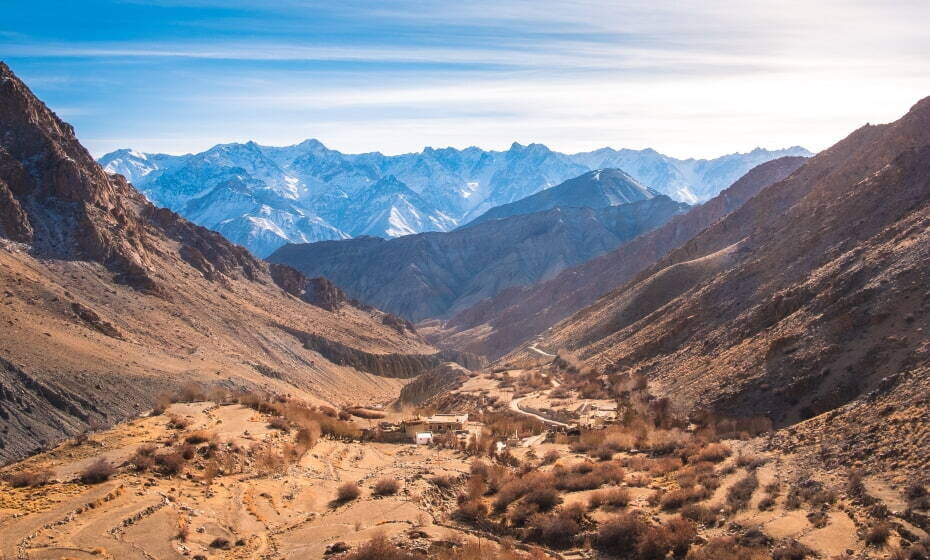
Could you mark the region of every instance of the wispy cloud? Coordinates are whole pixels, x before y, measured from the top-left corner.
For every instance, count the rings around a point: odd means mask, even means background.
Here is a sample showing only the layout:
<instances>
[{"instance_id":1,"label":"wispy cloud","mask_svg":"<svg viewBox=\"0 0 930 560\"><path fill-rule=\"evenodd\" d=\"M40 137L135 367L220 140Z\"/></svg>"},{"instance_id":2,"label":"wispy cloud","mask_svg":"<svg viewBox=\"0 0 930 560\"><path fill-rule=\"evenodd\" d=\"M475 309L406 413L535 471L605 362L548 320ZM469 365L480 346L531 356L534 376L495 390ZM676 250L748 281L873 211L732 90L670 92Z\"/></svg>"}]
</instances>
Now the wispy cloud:
<instances>
[{"instance_id":1,"label":"wispy cloud","mask_svg":"<svg viewBox=\"0 0 930 560\"><path fill-rule=\"evenodd\" d=\"M683 156L793 144L821 149L864 121L890 120L930 90L930 35L925 31L930 5L922 1L852 2L847 0L734 2L721 0L633 1L613 2L591 0L355 1L325 3L309 1L165 0L87 0L51 13L26 4L8 8L0 25L0 50L54 107L65 108L84 139L98 152L128 144L139 149L179 152L205 148L212 143L253 138L269 143L285 143L313 135L346 150L400 152L432 144L505 146L514 140L547 142L563 150L591 149L603 145L659 148Z\"/></svg>"}]
</instances>

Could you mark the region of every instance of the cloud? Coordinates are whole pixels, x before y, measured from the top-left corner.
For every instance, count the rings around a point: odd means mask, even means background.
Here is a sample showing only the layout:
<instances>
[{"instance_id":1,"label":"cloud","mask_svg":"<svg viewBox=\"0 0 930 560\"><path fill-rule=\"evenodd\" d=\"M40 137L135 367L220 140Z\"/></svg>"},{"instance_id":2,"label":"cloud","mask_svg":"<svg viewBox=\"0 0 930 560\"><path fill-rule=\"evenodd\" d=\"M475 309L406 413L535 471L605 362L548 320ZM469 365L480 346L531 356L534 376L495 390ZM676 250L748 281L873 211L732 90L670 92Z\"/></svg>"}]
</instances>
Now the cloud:
<instances>
[{"instance_id":1,"label":"cloud","mask_svg":"<svg viewBox=\"0 0 930 560\"><path fill-rule=\"evenodd\" d=\"M122 28L104 17L94 29L71 26L65 13L37 19L14 9L7 20L21 22L22 29L0 31L0 52L29 70L26 74L49 93L52 106L68 107L78 129L99 151L127 144L144 150L189 151L222 141L252 139L284 144L313 135L349 151L409 151L430 144L506 146L512 141L542 141L569 152L603 146L655 147L684 157L794 144L821 149L862 123L892 120L930 89L930 35L924 30L930 7L925 1L853 2L847 0L734 2L721 0L645 1L544 0L400 1L322 3L294 0L276 2L141 0L116 5L102 0L88 0L81 10L106 12L140 24Z\"/></svg>"}]
</instances>

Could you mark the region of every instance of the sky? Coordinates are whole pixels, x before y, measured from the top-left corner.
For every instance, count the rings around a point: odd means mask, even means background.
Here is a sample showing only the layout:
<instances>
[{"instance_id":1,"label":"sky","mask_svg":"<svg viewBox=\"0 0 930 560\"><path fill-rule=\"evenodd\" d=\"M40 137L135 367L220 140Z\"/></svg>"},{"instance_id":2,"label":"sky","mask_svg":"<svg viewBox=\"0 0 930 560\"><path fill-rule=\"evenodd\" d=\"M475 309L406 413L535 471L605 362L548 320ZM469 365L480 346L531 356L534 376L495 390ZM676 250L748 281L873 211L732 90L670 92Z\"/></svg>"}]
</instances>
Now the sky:
<instances>
[{"instance_id":1,"label":"sky","mask_svg":"<svg viewBox=\"0 0 930 560\"><path fill-rule=\"evenodd\" d=\"M777 148L800 145L815 151L826 148L863 124L893 121L930 92L930 3L926 0L799 0L605 1L575 0L360 1L114 0L14 1L5 3L0 24L0 56L57 114L74 125L81 141L97 156L118 148L171 153L198 152L218 143L253 140L266 145L289 145L311 137L344 152L404 153L434 147L505 149L513 142L541 142L558 151L575 152L603 148L651 148L676 157L710 157L758 147Z\"/></svg>"}]
</instances>

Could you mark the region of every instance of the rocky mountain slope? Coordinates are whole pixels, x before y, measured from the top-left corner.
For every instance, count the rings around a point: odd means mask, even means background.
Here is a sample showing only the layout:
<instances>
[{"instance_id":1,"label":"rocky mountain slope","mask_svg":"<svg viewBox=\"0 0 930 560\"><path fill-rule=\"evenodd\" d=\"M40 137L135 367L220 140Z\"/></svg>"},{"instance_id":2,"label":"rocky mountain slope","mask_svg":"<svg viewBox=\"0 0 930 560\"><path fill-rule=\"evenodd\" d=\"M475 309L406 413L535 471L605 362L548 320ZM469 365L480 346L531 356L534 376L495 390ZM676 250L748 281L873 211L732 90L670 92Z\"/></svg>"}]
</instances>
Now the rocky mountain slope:
<instances>
[{"instance_id":1,"label":"rocky mountain slope","mask_svg":"<svg viewBox=\"0 0 930 560\"><path fill-rule=\"evenodd\" d=\"M552 279L532 285L513 286L456 314L446 321L432 323L421 331L437 344L464 349L494 358L500 357L633 278L637 274L740 206L764 188L787 177L804 163L804 157L785 157L760 165L753 169L713 199L669 220L666 224L606 254L564 271Z\"/></svg>"},{"instance_id":2,"label":"rocky mountain slope","mask_svg":"<svg viewBox=\"0 0 930 560\"><path fill-rule=\"evenodd\" d=\"M604 208L560 208L481 223L451 232L422 233L389 240L372 237L284 246L269 257L270 262L288 264L312 276L326 276L345 288L352 297L412 320L453 313L483 299L491 297L510 286L533 283L551 278L565 269L611 250L645 232L660 226L688 207L661 195L634 203Z\"/></svg>"},{"instance_id":3,"label":"rocky mountain slope","mask_svg":"<svg viewBox=\"0 0 930 560\"><path fill-rule=\"evenodd\" d=\"M121 173L156 205L170 208L198 224L219 231L263 258L280 245L367 235L390 237L426 231L447 231L472 220L492 208L522 199L593 169L622 168L642 184L683 202L692 203L709 199L756 164L786 155L808 155L801 147L772 151L758 149L746 154L733 154L710 160L678 160L651 150L603 150L570 155L556 152L540 144L523 145L515 143L506 151L488 151L473 147L462 150L427 148L419 153L388 156L379 153L345 154L327 148L314 139L292 146L274 148L253 143L218 145L204 152L179 156L139 153L125 148L103 156L99 162L110 172Z\"/></svg>"},{"instance_id":4,"label":"rocky mountain slope","mask_svg":"<svg viewBox=\"0 0 930 560\"><path fill-rule=\"evenodd\" d=\"M138 414L151 406L159 393L190 383L261 387L319 401L393 397L403 382L344 365L339 353L364 353L369 364L386 366L394 362L434 364L437 360L410 358L437 354L402 320L349 300L342 291L324 279L310 279L288 267L264 263L217 234L152 205L121 176L107 174L78 142L72 129L39 101L6 65L0 64L0 389L0 462L18 458L97 424L106 424Z\"/></svg>"},{"instance_id":5,"label":"rocky mountain slope","mask_svg":"<svg viewBox=\"0 0 930 560\"><path fill-rule=\"evenodd\" d=\"M557 207L571 207L604 208L651 198L661 193L642 185L620 169L599 169L579 176L520 200L492 208L468 224L471 225L516 215L545 211Z\"/></svg>"},{"instance_id":6,"label":"rocky mountain slope","mask_svg":"<svg viewBox=\"0 0 930 560\"><path fill-rule=\"evenodd\" d=\"M930 276L930 98L926 98L893 124L865 126L814 158L788 178L773 185L626 284L564 322L543 337L542 347L572 349L590 364L608 371L637 371L648 375L665 391L732 414L767 414L780 426L828 412L830 417L816 441L849 441L852 434L863 448L847 445L834 451L840 457L867 456L881 468L927 469L926 445L911 446L915 441L927 441L927 381L930 374L930 298L926 289ZM861 431L876 428L873 416L885 416L896 428L895 442L885 437L864 437Z\"/></svg>"}]
</instances>

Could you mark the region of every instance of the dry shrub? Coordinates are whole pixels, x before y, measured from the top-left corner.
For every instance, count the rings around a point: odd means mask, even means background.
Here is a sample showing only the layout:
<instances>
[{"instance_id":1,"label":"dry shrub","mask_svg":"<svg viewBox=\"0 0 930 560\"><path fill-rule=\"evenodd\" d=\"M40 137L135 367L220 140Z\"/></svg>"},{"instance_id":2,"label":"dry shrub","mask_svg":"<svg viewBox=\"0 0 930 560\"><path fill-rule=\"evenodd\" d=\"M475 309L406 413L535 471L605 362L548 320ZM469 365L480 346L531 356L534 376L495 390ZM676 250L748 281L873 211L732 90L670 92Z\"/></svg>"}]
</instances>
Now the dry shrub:
<instances>
[{"instance_id":1,"label":"dry shrub","mask_svg":"<svg viewBox=\"0 0 930 560\"><path fill-rule=\"evenodd\" d=\"M397 480L384 478L376 482L373 489L374 494L378 496L387 496L396 494L400 488L400 484Z\"/></svg>"},{"instance_id":2,"label":"dry shrub","mask_svg":"<svg viewBox=\"0 0 930 560\"><path fill-rule=\"evenodd\" d=\"M687 560L765 560L769 558L767 549L763 548L751 548L740 545L734 537L718 537L710 540L707 544L699 548L692 548L687 555Z\"/></svg>"},{"instance_id":3,"label":"dry shrub","mask_svg":"<svg viewBox=\"0 0 930 560\"><path fill-rule=\"evenodd\" d=\"M698 502L708 498L710 496L710 492L702 486L695 486L688 488L681 488L668 492L660 497L659 504L663 510L677 510L686 504Z\"/></svg>"},{"instance_id":4,"label":"dry shrub","mask_svg":"<svg viewBox=\"0 0 930 560\"><path fill-rule=\"evenodd\" d=\"M203 430L200 430L189 433L185 438L185 441L190 444L197 445L208 442L215 438L215 433L209 431Z\"/></svg>"},{"instance_id":5,"label":"dry shrub","mask_svg":"<svg viewBox=\"0 0 930 560\"><path fill-rule=\"evenodd\" d=\"M259 473L266 477L283 471L286 465L286 461L285 456L274 449L270 447L265 447L256 455L256 465Z\"/></svg>"},{"instance_id":6,"label":"dry shrub","mask_svg":"<svg viewBox=\"0 0 930 560\"><path fill-rule=\"evenodd\" d=\"M39 487L50 483L54 476L53 471L46 469L41 469L33 471L24 471L10 475L9 485L15 488L30 487Z\"/></svg>"},{"instance_id":7,"label":"dry shrub","mask_svg":"<svg viewBox=\"0 0 930 560\"><path fill-rule=\"evenodd\" d=\"M357 499L361 494L361 490L357 484L351 482L347 482L338 487L336 498L337 502L344 503Z\"/></svg>"},{"instance_id":8,"label":"dry shrub","mask_svg":"<svg viewBox=\"0 0 930 560\"><path fill-rule=\"evenodd\" d=\"M550 487L536 487L525 494L523 498L523 502L534 505L540 512L547 512L551 510L556 506L562 503L562 499L556 490Z\"/></svg>"},{"instance_id":9,"label":"dry shrub","mask_svg":"<svg viewBox=\"0 0 930 560\"><path fill-rule=\"evenodd\" d=\"M157 448L153 445L144 445L137 448L133 455L128 459L128 463L137 471L142 472L147 471L153 468L155 464L155 460L154 455Z\"/></svg>"},{"instance_id":10,"label":"dry shrub","mask_svg":"<svg viewBox=\"0 0 930 560\"><path fill-rule=\"evenodd\" d=\"M661 560L665 559L672 547L671 536L670 531L663 526L656 525L648 527L639 538L637 542L635 557L639 560Z\"/></svg>"},{"instance_id":11,"label":"dry shrub","mask_svg":"<svg viewBox=\"0 0 930 560\"><path fill-rule=\"evenodd\" d=\"M479 499L471 499L460 504L457 510L453 513L453 517L457 520L467 523L476 524L484 520L487 516L488 511L486 505Z\"/></svg>"},{"instance_id":12,"label":"dry shrub","mask_svg":"<svg viewBox=\"0 0 930 560\"><path fill-rule=\"evenodd\" d=\"M436 487L442 490L448 490L452 488L455 482L454 477L445 475L438 475L434 476L430 479L430 483Z\"/></svg>"},{"instance_id":13,"label":"dry shrub","mask_svg":"<svg viewBox=\"0 0 930 560\"><path fill-rule=\"evenodd\" d=\"M189 535L190 529L190 523L188 518L182 516L178 516L177 521L177 529L176 538L184 543L186 541Z\"/></svg>"},{"instance_id":14,"label":"dry shrub","mask_svg":"<svg viewBox=\"0 0 930 560\"><path fill-rule=\"evenodd\" d=\"M381 419L385 418L386 414L380 411L368 409L360 407L350 407L345 410L345 412L353 416L365 419Z\"/></svg>"},{"instance_id":15,"label":"dry shrub","mask_svg":"<svg viewBox=\"0 0 930 560\"><path fill-rule=\"evenodd\" d=\"M192 419L172 414L168 416L168 421L167 426L173 429L180 430L187 429L192 423Z\"/></svg>"},{"instance_id":16,"label":"dry shrub","mask_svg":"<svg viewBox=\"0 0 930 560\"><path fill-rule=\"evenodd\" d=\"M732 454L730 447L722 443L710 443L705 446L688 458L689 463L703 462L705 461L715 463L721 462Z\"/></svg>"},{"instance_id":17,"label":"dry shrub","mask_svg":"<svg viewBox=\"0 0 930 560\"><path fill-rule=\"evenodd\" d=\"M95 484L107 481L115 472L114 467L105 458L101 457L87 466L79 475L79 480L85 484Z\"/></svg>"},{"instance_id":18,"label":"dry shrub","mask_svg":"<svg viewBox=\"0 0 930 560\"><path fill-rule=\"evenodd\" d=\"M154 460L158 466L161 473L167 476L179 474L183 471L186 460L182 454L176 451L155 455Z\"/></svg>"},{"instance_id":19,"label":"dry shrub","mask_svg":"<svg viewBox=\"0 0 930 560\"><path fill-rule=\"evenodd\" d=\"M601 524L598 528L595 539L595 547L599 550L607 553L634 549L642 535L646 532L648 525L640 516L632 513L622 513Z\"/></svg>"},{"instance_id":20,"label":"dry shrub","mask_svg":"<svg viewBox=\"0 0 930 560\"><path fill-rule=\"evenodd\" d=\"M542 462L543 465L554 464L560 459L560 453L556 450L552 449L544 454Z\"/></svg>"},{"instance_id":21,"label":"dry shrub","mask_svg":"<svg viewBox=\"0 0 930 560\"><path fill-rule=\"evenodd\" d=\"M746 508L754 492L758 486L758 478L753 470L728 489L726 499L729 510L735 512Z\"/></svg>"},{"instance_id":22,"label":"dry shrub","mask_svg":"<svg viewBox=\"0 0 930 560\"><path fill-rule=\"evenodd\" d=\"M771 553L773 560L803 560L808 557L813 556L817 554L811 549L795 540L790 540L775 547Z\"/></svg>"},{"instance_id":23,"label":"dry shrub","mask_svg":"<svg viewBox=\"0 0 930 560\"><path fill-rule=\"evenodd\" d=\"M768 462L769 458L751 454L740 454L736 459L736 466L746 468L751 470L759 467Z\"/></svg>"},{"instance_id":24,"label":"dry shrub","mask_svg":"<svg viewBox=\"0 0 930 560\"><path fill-rule=\"evenodd\" d=\"M865 539L866 543L871 546L881 546L885 544L890 536L891 532L891 526L886 522L879 522L870 526L866 534Z\"/></svg>"},{"instance_id":25,"label":"dry shrub","mask_svg":"<svg viewBox=\"0 0 930 560\"><path fill-rule=\"evenodd\" d=\"M714 526L717 521L719 508L705 506L698 504L687 504L682 507L680 511L681 516L685 518L706 526Z\"/></svg>"},{"instance_id":26,"label":"dry shrub","mask_svg":"<svg viewBox=\"0 0 930 560\"><path fill-rule=\"evenodd\" d=\"M377 535L353 552L344 557L343 560L424 560L424 556L406 551L393 545L384 535Z\"/></svg>"},{"instance_id":27,"label":"dry shrub","mask_svg":"<svg viewBox=\"0 0 930 560\"><path fill-rule=\"evenodd\" d=\"M581 528L579 524L573 517L570 512L557 512L549 515L539 514L531 516L527 521L526 535L528 540L535 541L555 549L564 549L573 545Z\"/></svg>"},{"instance_id":28,"label":"dry shrub","mask_svg":"<svg viewBox=\"0 0 930 560\"><path fill-rule=\"evenodd\" d=\"M187 461L192 460L195 456L197 452L197 447L192 444L188 443L184 443L176 447L176 451Z\"/></svg>"},{"instance_id":29,"label":"dry shrub","mask_svg":"<svg viewBox=\"0 0 930 560\"><path fill-rule=\"evenodd\" d=\"M771 496L767 496L761 500L758 504L758 511L770 511L775 508L776 502L775 498Z\"/></svg>"},{"instance_id":30,"label":"dry shrub","mask_svg":"<svg viewBox=\"0 0 930 560\"><path fill-rule=\"evenodd\" d=\"M279 430L285 433L290 432L290 425L288 421L284 418L280 417L272 417L268 423L268 428Z\"/></svg>"},{"instance_id":31,"label":"dry shrub","mask_svg":"<svg viewBox=\"0 0 930 560\"><path fill-rule=\"evenodd\" d=\"M164 414L167 409L172 403L171 396L166 393L162 393L156 398L151 415L156 416Z\"/></svg>"},{"instance_id":32,"label":"dry shrub","mask_svg":"<svg viewBox=\"0 0 930 560\"><path fill-rule=\"evenodd\" d=\"M610 488L597 491L591 494L588 501L588 505L589 509L594 510L602 507L606 509L621 509L626 507L631 500L631 493L627 488Z\"/></svg>"},{"instance_id":33,"label":"dry shrub","mask_svg":"<svg viewBox=\"0 0 930 560\"><path fill-rule=\"evenodd\" d=\"M676 471L682 467L683 463L679 457L667 457L655 460L654 459L648 471L654 476L661 476Z\"/></svg>"}]
</instances>

